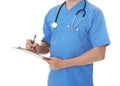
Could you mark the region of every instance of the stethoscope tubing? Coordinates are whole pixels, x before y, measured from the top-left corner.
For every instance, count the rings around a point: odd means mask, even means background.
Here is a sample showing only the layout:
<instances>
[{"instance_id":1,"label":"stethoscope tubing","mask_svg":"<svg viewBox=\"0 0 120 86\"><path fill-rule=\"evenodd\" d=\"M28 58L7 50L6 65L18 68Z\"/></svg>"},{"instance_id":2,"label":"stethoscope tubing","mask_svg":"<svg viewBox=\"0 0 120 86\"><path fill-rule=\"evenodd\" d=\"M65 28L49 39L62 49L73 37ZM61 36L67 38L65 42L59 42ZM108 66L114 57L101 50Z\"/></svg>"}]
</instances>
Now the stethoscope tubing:
<instances>
[{"instance_id":1,"label":"stethoscope tubing","mask_svg":"<svg viewBox=\"0 0 120 86\"><path fill-rule=\"evenodd\" d=\"M71 24L71 27L74 26L74 22L78 14L82 11L83 11L83 14L81 18L82 20L86 14L86 9L85 11L86 5L86 0L84 0L84 7L83 8L78 10L76 13L74 18ZM55 21L52 23L52 27L55 28L57 27L57 21L61 10L64 4L66 4L66 0L64 3L63 2L59 9L56 16ZM81 21L76 25L78 26L79 25Z\"/></svg>"},{"instance_id":2,"label":"stethoscope tubing","mask_svg":"<svg viewBox=\"0 0 120 86\"><path fill-rule=\"evenodd\" d=\"M63 2L59 9L55 19L56 24L57 23L58 17L60 13L61 9L66 2L65 0L64 4Z\"/></svg>"}]
</instances>

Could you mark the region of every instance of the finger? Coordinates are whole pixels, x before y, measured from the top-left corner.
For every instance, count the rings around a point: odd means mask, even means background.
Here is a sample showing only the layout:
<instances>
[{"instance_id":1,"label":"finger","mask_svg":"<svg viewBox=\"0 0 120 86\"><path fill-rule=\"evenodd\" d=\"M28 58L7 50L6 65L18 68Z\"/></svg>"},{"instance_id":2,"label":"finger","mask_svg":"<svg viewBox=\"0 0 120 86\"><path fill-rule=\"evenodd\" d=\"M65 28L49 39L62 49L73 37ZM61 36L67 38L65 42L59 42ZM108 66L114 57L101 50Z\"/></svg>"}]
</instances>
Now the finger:
<instances>
[{"instance_id":1,"label":"finger","mask_svg":"<svg viewBox=\"0 0 120 86\"><path fill-rule=\"evenodd\" d=\"M39 44L35 42L33 45L33 47L38 47L39 45Z\"/></svg>"},{"instance_id":2,"label":"finger","mask_svg":"<svg viewBox=\"0 0 120 86\"><path fill-rule=\"evenodd\" d=\"M36 52L37 53L39 53L40 49L40 47L38 43L34 43L32 46Z\"/></svg>"},{"instance_id":3,"label":"finger","mask_svg":"<svg viewBox=\"0 0 120 86\"><path fill-rule=\"evenodd\" d=\"M28 39L26 42L26 46L29 47L27 46L32 46L32 40Z\"/></svg>"},{"instance_id":4,"label":"finger","mask_svg":"<svg viewBox=\"0 0 120 86\"><path fill-rule=\"evenodd\" d=\"M50 65L52 60L49 58L43 58L44 62L45 61Z\"/></svg>"},{"instance_id":5,"label":"finger","mask_svg":"<svg viewBox=\"0 0 120 86\"><path fill-rule=\"evenodd\" d=\"M44 58L46 57L42 58L43 60L48 62L48 61L52 59L48 58Z\"/></svg>"},{"instance_id":6,"label":"finger","mask_svg":"<svg viewBox=\"0 0 120 86\"><path fill-rule=\"evenodd\" d=\"M26 43L26 49L31 49L32 44Z\"/></svg>"},{"instance_id":7,"label":"finger","mask_svg":"<svg viewBox=\"0 0 120 86\"><path fill-rule=\"evenodd\" d=\"M25 42L30 43L34 42L30 39L29 39Z\"/></svg>"},{"instance_id":8,"label":"finger","mask_svg":"<svg viewBox=\"0 0 120 86\"><path fill-rule=\"evenodd\" d=\"M36 52L35 46L34 48L32 44L26 44L26 49L33 52Z\"/></svg>"},{"instance_id":9,"label":"finger","mask_svg":"<svg viewBox=\"0 0 120 86\"><path fill-rule=\"evenodd\" d=\"M36 51L35 47L31 46L31 51L35 53L36 53Z\"/></svg>"},{"instance_id":10,"label":"finger","mask_svg":"<svg viewBox=\"0 0 120 86\"><path fill-rule=\"evenodd\" d=\"M43 60L51 60L51 58L45 57L43 57Z\"/></svg>"}]
</instances>

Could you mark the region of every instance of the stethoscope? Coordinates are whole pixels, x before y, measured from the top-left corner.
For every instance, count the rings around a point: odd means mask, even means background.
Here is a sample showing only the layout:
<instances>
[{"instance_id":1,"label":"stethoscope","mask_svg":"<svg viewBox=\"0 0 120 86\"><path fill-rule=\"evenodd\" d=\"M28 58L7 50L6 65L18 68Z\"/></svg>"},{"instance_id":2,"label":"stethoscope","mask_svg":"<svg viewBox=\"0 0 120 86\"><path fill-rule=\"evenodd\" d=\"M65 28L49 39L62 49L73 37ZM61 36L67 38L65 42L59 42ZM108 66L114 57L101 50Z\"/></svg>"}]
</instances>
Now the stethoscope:
<instances>
[{"instance_id":1,"label":"stethoscope","mask_svg":"<svg viewBox=\"0 0 120 86\"><path fill-rule=\"evenodd\" d=\"M74 29L78 31L79 30L78 27L80 24L82 20L85 16L86 14L86 9L85 11L86 5L86 0L84 0L84 7L83 8L78 10L75 15L72 21L71 25L66 26L71 29ZM51 24L52 28L57 28L58 24L57 22L59 14L60 14L61 9L66 2L64 2L60 7L57 13L55 20L52 24L52 26ZM74 24L76 19L76 18L80 12L82 12L83 10L83 15L81 17L79 21L76 25Z\"/></svg>"}]
</instances>

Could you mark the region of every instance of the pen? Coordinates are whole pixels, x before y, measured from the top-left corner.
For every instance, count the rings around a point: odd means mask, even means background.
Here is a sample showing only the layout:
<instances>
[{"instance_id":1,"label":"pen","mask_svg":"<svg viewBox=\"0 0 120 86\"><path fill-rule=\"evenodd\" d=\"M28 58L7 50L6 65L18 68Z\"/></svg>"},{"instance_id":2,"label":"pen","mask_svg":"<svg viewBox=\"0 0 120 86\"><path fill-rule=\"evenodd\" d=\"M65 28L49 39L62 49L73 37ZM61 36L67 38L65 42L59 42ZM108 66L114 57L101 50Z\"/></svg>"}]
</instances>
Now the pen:
<instances>
[{"instance_id":1,"label":"pen","mask_svg":"<svg viewBox=\"0 0 120 86\"><path fill-rule=\"evenodd\" d=\"M32 42L32 45L34 43L37 35L35 34L34 38Z\"/></svg>"}]
</instances>

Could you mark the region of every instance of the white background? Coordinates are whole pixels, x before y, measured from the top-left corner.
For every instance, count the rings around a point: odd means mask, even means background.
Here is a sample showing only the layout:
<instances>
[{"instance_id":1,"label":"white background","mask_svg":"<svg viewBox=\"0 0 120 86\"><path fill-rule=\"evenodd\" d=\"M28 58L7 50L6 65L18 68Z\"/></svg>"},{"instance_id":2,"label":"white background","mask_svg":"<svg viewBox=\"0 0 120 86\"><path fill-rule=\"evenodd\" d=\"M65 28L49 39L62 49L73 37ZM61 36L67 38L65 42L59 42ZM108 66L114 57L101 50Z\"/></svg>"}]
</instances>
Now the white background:
<instances>
[{"instance_id":1,"label":"white background","mask_svg":"<svg viewBox=\"0 0 120 86\"><path fill-rule=\"evenodd\" d=\"M16 46L20 46L25 47L26 38L27 39L33 39L34 34L38 34L36 41L39 42L43 36L43 34L42 30L44 17L48 10L55 5L59 3L61 3L65 0L0 0L0 86L47 86L47 78L49 69L48 64L41 59L38 58L22 52L16 50L10 47ZM104 61L98 62L94 64L94 82L95 86L120 86L120 81L119 83L120 77L120 66L119 68L120 62L120 37L120 30L119 32L120 26L119 24L120 20L120 14L119 10L120 6L119 4L119 0L88 0L92 3L96 5L102 9L104 13L107 25L110 38L111 42L111 44L107 49L106 55L106 59Z\"/></svg>"}]
</instances>

